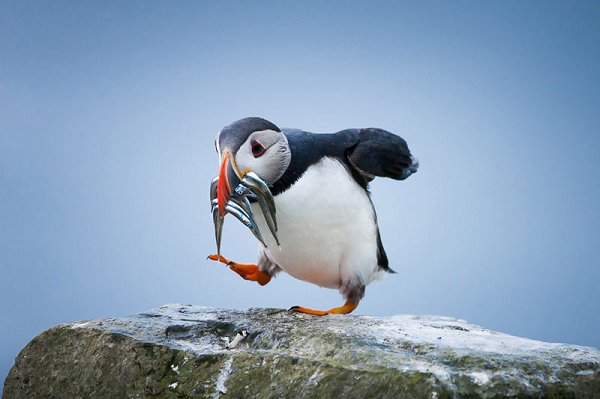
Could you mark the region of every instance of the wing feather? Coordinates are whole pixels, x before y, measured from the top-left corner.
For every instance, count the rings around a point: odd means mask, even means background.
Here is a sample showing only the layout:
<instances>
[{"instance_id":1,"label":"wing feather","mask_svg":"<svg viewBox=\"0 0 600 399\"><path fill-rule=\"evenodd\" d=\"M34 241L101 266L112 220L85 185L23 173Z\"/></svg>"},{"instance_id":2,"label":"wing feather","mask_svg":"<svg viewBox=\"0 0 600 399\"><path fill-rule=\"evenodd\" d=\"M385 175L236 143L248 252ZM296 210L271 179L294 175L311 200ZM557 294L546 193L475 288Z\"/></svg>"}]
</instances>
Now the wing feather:
<instances>
[{"instance_id":1,"label":"wing feather","mask_svg":"<svg viewBox=\"0 0 600 399\"><path fill-rule=\"evenodd\" d=\"M391 178L397 180L404 180L417 171L419 165L417 160L412 156L405 140L400 137L382 129L374 128L367 128L365 129L358 129L354 131L358 138L356 144L349 148L346 155L349 162L360 174L364 176L370 181L376 176Z\"/></svg>"}]
</instances>

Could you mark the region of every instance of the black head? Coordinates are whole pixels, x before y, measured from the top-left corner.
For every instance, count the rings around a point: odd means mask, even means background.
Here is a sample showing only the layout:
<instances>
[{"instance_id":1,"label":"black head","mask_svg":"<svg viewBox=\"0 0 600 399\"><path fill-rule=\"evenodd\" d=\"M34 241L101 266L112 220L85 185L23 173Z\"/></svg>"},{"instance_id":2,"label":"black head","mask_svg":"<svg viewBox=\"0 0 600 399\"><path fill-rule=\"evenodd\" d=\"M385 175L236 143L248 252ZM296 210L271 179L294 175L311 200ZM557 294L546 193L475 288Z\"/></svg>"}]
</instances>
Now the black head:
<instances>
[{"instance_id":1,"label":"black head","mask_svg":"<svg viewBox=\"0 0 600 399\"><path fill-rule=\"evenodd\" d=\"M235 154L253 132L266 131L281 132L281 130L273 123L265 119L257 117L247 117L234 122L229 125L224 127L217 136L215 144L218 152L222 151L224 149L228 149Z\"/></svg>"}]
</instances>

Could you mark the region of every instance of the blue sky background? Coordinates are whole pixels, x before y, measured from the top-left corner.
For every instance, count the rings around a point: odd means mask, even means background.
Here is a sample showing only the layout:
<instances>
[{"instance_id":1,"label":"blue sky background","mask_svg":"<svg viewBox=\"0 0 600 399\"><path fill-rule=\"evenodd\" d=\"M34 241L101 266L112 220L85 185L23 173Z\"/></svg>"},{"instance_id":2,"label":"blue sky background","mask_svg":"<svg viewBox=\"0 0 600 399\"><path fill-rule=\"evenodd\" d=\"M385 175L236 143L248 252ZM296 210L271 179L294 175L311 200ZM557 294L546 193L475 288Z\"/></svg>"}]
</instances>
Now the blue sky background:
<instances>
[{"instance_id":1,"label":"blue sky background","mask_svg":"<svg viewBox=\"0 0 600 399\"><path fill-rule=\"evenodd\" d=\"M371 186L383 240L395 274L371 285L356 314L432 314L459 317L490 329L536 339L600 347L600 2L256 2L176 2L2 1L0 9L0 383L20 349L37 334L54 325L68 321L125 315L174 302L230 308L306 306L325 309L343 304L339 294L282 275L262 288L205 259L215 248L208 196L209 180L218 173L213 137L225 125L244 116L262 116L281 126L327 133L350 127L381 127L403 136L422 164L418 174L403 182L378 179ZM223 254L238 261L255 261L257 244L251 234L231 217L225 225Z\"/></svg>"}]
</instances>

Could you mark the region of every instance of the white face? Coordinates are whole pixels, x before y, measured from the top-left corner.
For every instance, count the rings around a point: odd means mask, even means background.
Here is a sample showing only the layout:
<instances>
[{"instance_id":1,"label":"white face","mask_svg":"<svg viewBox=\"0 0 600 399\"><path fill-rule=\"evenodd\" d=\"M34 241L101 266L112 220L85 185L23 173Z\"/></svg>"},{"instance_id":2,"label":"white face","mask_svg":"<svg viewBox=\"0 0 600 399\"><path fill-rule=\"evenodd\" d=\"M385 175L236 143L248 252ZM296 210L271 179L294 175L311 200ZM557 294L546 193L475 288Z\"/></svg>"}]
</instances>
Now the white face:
<instances>
[{"instance_id":1,"label":"white face","mask_svg":"<svg viewBox=\"0 0 600 399\"><path fill-rule=\"evenodd\" d=\"M272 184L278 180L284 173L287 169L291 160L291 151L287 139L283 133L270 130L254 131L241 146L235 155L235 161L240 173L244 174L244 171L250 169L266 182Z\"/></svg>"}]
</instances>

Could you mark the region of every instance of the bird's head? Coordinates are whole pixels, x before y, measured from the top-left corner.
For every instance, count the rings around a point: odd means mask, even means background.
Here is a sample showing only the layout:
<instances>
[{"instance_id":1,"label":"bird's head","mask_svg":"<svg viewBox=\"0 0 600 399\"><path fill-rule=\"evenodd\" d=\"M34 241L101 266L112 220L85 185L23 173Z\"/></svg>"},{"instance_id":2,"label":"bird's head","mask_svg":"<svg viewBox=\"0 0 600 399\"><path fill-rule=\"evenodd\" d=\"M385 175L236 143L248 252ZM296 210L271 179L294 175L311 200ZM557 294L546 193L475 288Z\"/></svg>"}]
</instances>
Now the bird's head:
<instances>
[{"instance_id":1,"label":"bird's head","mask_svg":"<svg viewBox=\"0 0 600 399\"><path fill-rule=\"evenodd\" d=\"M249 117L237 121L223 128L216 137L215 144L219 157L220 170L217 190L218 208L222 218L226 214L225 208L235 188L248 172L253 172L268 185L275 183L285 172L291 162L291 150L286 137L276 125L264 119L256 117Z\"/></svg>"}]
</instances>

